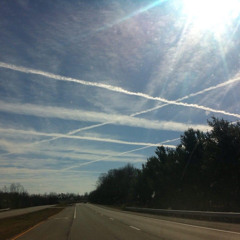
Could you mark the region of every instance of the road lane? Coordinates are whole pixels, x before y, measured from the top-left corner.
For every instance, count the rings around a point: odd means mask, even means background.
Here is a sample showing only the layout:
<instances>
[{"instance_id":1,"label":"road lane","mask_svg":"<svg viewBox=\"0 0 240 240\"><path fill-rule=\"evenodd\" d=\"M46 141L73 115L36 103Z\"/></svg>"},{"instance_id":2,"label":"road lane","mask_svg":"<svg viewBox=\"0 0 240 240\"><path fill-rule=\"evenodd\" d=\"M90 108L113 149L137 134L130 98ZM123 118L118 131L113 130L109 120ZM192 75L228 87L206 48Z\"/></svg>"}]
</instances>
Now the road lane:
<instances>
[{"instance_id":1,"label":"road lane","mask_svg":"<svg viewBox=\"0 0 240 240\"><path fill-rule=\"evenodd\" d=\"M225 230L211 228L198 226L176 222L169 221L147 217L143 215L135 215L135 214L118 211L115 211L97 206L88 204L87 207L107 217L115 219L127 225L135 227L141 229L141 232L151 233L153 235L158 237L158 239L169 239L188 240L186 239L193 240L205 239L220 240L240 240L240 232L227 231Z\"/></svg>"},{"instance_id":2,"label":"road lane","mask_svg":"<svg viewBox=\"0 0 240 240\"><path fill-rule=\"evenodd\" d=\"M0 212L0 219L8 217L11 217L25 214L41 210L55 206L56 205L46 205L42 206L38 206L26 208L18 209L9 210L9 211Z\"/></svg>"},{"instance_id":3,"label":"road lane","mask_svg":"<svg viewBox=\"0 0 240 240\"><path fill-rule=\"evenodd\" d=\"M68 238L72 223L73 219L74 210L74 206L72 206L66 208L58 214L51 217L46 221L34 228L32 230L27 232L18 238L15 239L22 240L67 240Z\"/></svg>"},{"instance_id":4,"label":"road lane","mask_svg":"<svg viewBox=\"0 0 240 240\"><path fill-rule=\"evenodd\" d=\"M82 205L77 205L77 215L73 222L69 237L69 240L77 240L81 239L88 240L111 240L116 239L127 240L131 239L132 240L158 240L160 239L148 233L139 232L137 229L130 228L132 227L112 218L107 217L93 209L88 207L85 203L85 205L81 204Z\"/></svg>"},{"instance_id":5,"label":"road lane","mask_svg":"<svg viewBox=\"0 0 240 240\"><path fill-rule=\"evenodd\" d=\"M51 218L39 226L17 239L22 240L46 240L96 240L110 240L114 239L123 240L155 240L160 239L177 240L240 240L240 232L236 232L199 226L196 226L189 224L169 221L143 215L135 214L128 212L117 211L100 207L92 204L78 204L75 206L69 207L60 213Z\"/></svg>"}]
</instances>

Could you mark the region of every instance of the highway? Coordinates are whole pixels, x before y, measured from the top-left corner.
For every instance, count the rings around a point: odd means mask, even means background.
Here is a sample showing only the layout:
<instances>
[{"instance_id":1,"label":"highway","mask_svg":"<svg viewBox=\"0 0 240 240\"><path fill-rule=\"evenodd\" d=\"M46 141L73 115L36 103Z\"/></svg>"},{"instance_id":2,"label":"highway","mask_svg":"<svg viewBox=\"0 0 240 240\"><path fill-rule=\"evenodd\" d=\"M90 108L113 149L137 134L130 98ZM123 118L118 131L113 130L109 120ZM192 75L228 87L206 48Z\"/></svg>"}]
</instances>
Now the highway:
<instances>
[{"instance_id":1,"label":"highway","mask_svg":"<svg viewBox=\"0 0 240 240\"><path fill-rule=\"evenodd\" d=\"M201 221L188 220L188 223L184 223L180 220L172 221L145 214L139 214L114 210L109 208L104 208L90 204L78 204L75 206L68 207L58 214L52 217L46 221L17 238L19 240L74 240L111 240L115 239L122 240L155 240L159 239L166 240L207 240L240 240L240 229L239 224L210 223L211 227L205 226L194 225Z\"/></svg>"},{"instance_id":2,"label":"highway","mask_svg":"<svg viewBox=\"0 0 240 240\"><path fill-rule=\"evenodd\" d=\"M26 208L19 209L15 209L2 212L0 212L0 219L8 217L11 217L20 215L33 212L37 211L51 207L56 206L54 205L46 205L42 206L38 206Z\"/></svg>"}]
</instances>

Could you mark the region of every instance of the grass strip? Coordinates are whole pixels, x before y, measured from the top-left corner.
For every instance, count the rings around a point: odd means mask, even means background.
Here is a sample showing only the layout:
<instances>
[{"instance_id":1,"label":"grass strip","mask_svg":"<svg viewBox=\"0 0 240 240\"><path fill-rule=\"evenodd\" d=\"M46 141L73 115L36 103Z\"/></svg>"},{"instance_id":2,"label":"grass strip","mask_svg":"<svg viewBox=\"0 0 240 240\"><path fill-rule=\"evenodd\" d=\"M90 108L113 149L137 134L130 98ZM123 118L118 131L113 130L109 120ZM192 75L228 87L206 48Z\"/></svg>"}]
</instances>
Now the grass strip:
<instances>
[{"instance_id":1,"label":"grass strip","mask_svg":"<svg viewBox=\"0 0 240 240\"><path fill-rule=\"evenodd\" d=\"M39 223L45 220L51 216L56 214L63 210L63 208L49 208L34 212L17 216L0 219L0 240L4 240L9 239L25 231Z\"/></svg>"}]
</instances>

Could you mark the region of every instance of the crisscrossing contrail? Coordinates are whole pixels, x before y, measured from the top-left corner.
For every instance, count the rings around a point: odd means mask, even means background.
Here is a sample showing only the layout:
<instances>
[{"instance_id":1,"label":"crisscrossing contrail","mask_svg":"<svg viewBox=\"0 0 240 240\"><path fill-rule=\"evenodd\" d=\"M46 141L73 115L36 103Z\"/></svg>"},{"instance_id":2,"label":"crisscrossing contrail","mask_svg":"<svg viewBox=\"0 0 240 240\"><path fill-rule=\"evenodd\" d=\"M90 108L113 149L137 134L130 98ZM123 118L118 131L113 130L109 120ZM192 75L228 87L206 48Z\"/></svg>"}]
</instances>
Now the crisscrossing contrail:
<instances>
[{"instance_id":1,"label":"crisscrossing contrail","mask_svg":"<svg viewBox=\"0 0 240 240\"><path fill-rule=\"evenodd\" d=\"M54 74L38 70L23 67L9 64L2 62L0 62L0 67L9 69L25 73L39 75L49 78L62 81L74 82L80 84L87 86L89 86L101 88L111 91L125 94L127 95L136 96L151 100L179 106L189 107L199 109L206 111L223 114L226 115L235 117L240 118L240 114L235 113L231 113L223 110L219 110L200 105L196 104L190 104L178 101L170 100L164 98L158 97L154 97L150 95L141 92L137 92L129 91L120 87L110 85L96 82L90 82L78 79Z\"/></svg>"}]
</instances>

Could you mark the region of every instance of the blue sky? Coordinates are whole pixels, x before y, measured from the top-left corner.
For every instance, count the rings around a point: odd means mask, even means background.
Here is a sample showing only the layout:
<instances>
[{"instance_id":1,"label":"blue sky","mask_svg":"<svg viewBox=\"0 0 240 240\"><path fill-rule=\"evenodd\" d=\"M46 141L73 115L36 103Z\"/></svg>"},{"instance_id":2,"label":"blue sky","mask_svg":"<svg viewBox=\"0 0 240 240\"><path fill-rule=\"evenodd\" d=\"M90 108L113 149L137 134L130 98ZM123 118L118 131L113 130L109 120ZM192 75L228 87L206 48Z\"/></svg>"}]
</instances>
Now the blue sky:
<instances>
[{"instance_id":1,"label":"blue sky","mask_svg":"<svg viewBox=\"0 0 240 240\"><path fill-rule=\"evenodd\" d=\"M19 181L30 193L63 192L83 193L93 190L98 176L112 168L122 167L128 162L139 168L160 144L173 148L178 144L180 135L190 127L204 131L208 131L207 120L214 116L236 122L240 117L240 55L240 39L239 22L240 4L238 0L220 1L191 1L187 0L157 1L103 1L23 0L13 1L3 0L0 4L0 174L0 187Z\"/></svg>"}]
</instances>

